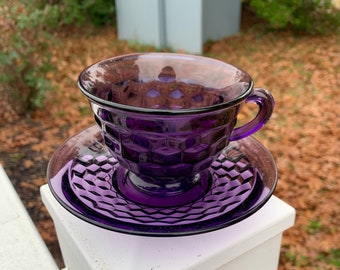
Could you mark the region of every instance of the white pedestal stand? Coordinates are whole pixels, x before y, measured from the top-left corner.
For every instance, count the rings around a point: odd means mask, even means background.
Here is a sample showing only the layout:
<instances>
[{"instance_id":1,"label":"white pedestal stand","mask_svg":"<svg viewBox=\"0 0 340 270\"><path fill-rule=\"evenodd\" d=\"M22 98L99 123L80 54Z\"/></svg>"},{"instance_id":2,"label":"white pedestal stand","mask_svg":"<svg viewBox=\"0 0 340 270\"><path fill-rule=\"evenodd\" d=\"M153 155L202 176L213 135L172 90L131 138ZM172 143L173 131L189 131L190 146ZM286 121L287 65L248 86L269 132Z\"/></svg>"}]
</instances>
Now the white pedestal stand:
<instances>
[{"instance_id":1,"label":"white pedestal stand","mask_svg":"<svg viewBox=\"0 0 340 270\"><path fill-rule=\"evenodd\" d=\"M211 232L188 236L172 237L151 237L130 235L106 230L88 223L71 214L60 205L53 196L48 186L44 184L41 188L42 199L54 221L65 264L68 270L105 269L130 270L162 270L166 269L173 270L187 269L196 270L210 270L214 269L243 270L251 269L272 270L277 269L281 243L282 232L294 224L295 212L293 208L274 196L257 212L248 218L232 226Z\"/></svg>"}]
</instances>

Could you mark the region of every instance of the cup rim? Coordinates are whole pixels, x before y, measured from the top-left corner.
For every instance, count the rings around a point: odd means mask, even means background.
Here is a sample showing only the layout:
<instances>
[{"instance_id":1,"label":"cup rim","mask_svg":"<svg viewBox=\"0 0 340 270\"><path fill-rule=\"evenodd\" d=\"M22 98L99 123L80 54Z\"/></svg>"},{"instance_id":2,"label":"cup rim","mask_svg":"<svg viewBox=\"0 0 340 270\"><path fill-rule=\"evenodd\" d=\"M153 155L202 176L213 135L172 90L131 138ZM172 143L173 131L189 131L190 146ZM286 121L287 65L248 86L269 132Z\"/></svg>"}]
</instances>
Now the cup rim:
<instances>
[{"instance_id":1,"label":"cup rim","mask_svg":"<svg viewBox=\"0 0 340 270\"><path fill-rule=\"evenodd\" d=\"M177 115L201 113L219 110L239 104L250 95L254 87L254 82L251 76L243 70L229 63L216 59L203 56L178 53L158 52L144 52L140 53L135 53L127 54L106 58L96 62L88 66L82 71L78 77L77 83L80 90L90 101L105 106L131 112L151 114ZM168 109L150 108L128 105L106 100L91 93L82 83L82 76L93 67L108 62L114 62L126 59L131 59L141 57L163 57L161 56L171 58L185 58L189 60L198 60L213 63L218 63L241 72L249 78L248 86L242 94L230 100L217 104L206 106L181 109Z\"/></svg>"}]
</instances>

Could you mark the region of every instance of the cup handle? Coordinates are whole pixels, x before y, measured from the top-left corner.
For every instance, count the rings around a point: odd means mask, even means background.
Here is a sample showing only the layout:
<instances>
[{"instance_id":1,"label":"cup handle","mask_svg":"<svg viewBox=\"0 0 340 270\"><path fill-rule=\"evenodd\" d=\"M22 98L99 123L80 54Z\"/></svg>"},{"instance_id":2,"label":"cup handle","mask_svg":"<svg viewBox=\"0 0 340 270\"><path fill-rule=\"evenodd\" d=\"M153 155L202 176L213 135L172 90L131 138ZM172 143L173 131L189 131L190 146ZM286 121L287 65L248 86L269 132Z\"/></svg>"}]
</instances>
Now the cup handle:
<instances>
[{"instance_id":1,"label":"cup handle","mask_svg":"<svg viewBox=\"0 0 340 270\"><path fill-rule=\"evenodd\" d=\"M259 108L258 112L254 119L242 126L234 129L232 132L229 141L233 141L241 139L251 135L263 127L267 122L271 116L274 108L274 99L270 92L262 88L255 88L253 93L247 97L245 101L246 103L251 102L257 104Z\"/></svg>"}]
</instances>

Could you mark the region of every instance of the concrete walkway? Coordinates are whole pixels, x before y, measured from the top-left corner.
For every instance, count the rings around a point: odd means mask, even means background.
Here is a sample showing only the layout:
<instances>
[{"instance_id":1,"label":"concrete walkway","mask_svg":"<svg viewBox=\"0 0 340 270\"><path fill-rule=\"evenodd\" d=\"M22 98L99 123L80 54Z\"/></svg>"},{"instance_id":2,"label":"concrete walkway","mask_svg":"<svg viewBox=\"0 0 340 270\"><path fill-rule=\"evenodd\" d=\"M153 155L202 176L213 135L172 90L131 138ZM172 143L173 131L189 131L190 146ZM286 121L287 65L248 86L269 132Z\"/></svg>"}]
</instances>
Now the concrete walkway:
<instances>
[{"instance_id":1,"label":"concrete walkway","mask_svg":"<svg viewBox=\"0 0 340 270\"><path fill-rule=\"evenodd\" d=\"M23 269L38 270L47 270L58 269L56 264L48 249L37 230L15 190L0 163L0 269L7 270L19 270Z\"/></svg>"}]
</instances>

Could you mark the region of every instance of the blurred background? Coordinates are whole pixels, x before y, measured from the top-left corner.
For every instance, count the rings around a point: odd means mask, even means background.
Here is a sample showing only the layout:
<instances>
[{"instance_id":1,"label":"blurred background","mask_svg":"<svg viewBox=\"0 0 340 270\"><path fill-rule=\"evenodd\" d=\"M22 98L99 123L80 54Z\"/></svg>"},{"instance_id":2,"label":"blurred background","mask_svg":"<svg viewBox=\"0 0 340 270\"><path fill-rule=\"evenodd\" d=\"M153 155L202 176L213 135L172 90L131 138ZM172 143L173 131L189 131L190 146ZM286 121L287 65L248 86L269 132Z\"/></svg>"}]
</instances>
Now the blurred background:
<instances>
[{"instance_id":1,"label":"blurred background","mask_svg":"<svg viewBox=\"0 0 340 270\"><path fill-rule=\"evenodd\" d=\"M339 1L323 0L296 1L292 0L200 1L172 1L173 6L168 5L170 1L146 0L135 1L83 0L14 0L8 1L0 0L0 162L3 166L53 255L61 268L63 264L52 221L42 203L39 194L39 187L46 183L46 169L49 159L58 145L68 138L95 123L86 99L77 88L77 76L86 66L108 57L134 52L155 51L179 52L200 54L228 62L245 70L253 77L256 86L266 88L272 92L276 101L275 111L270 121L256 136L272 153L277 162L279 173L279 183L274 194L297 209L296 225L284 233L279 269L340 269L340 263L340 111L340 39L339 28L340 24ZM245 110L239 120L241 124L252 114L251 110Z\"/></svg>"}]
</instances>

